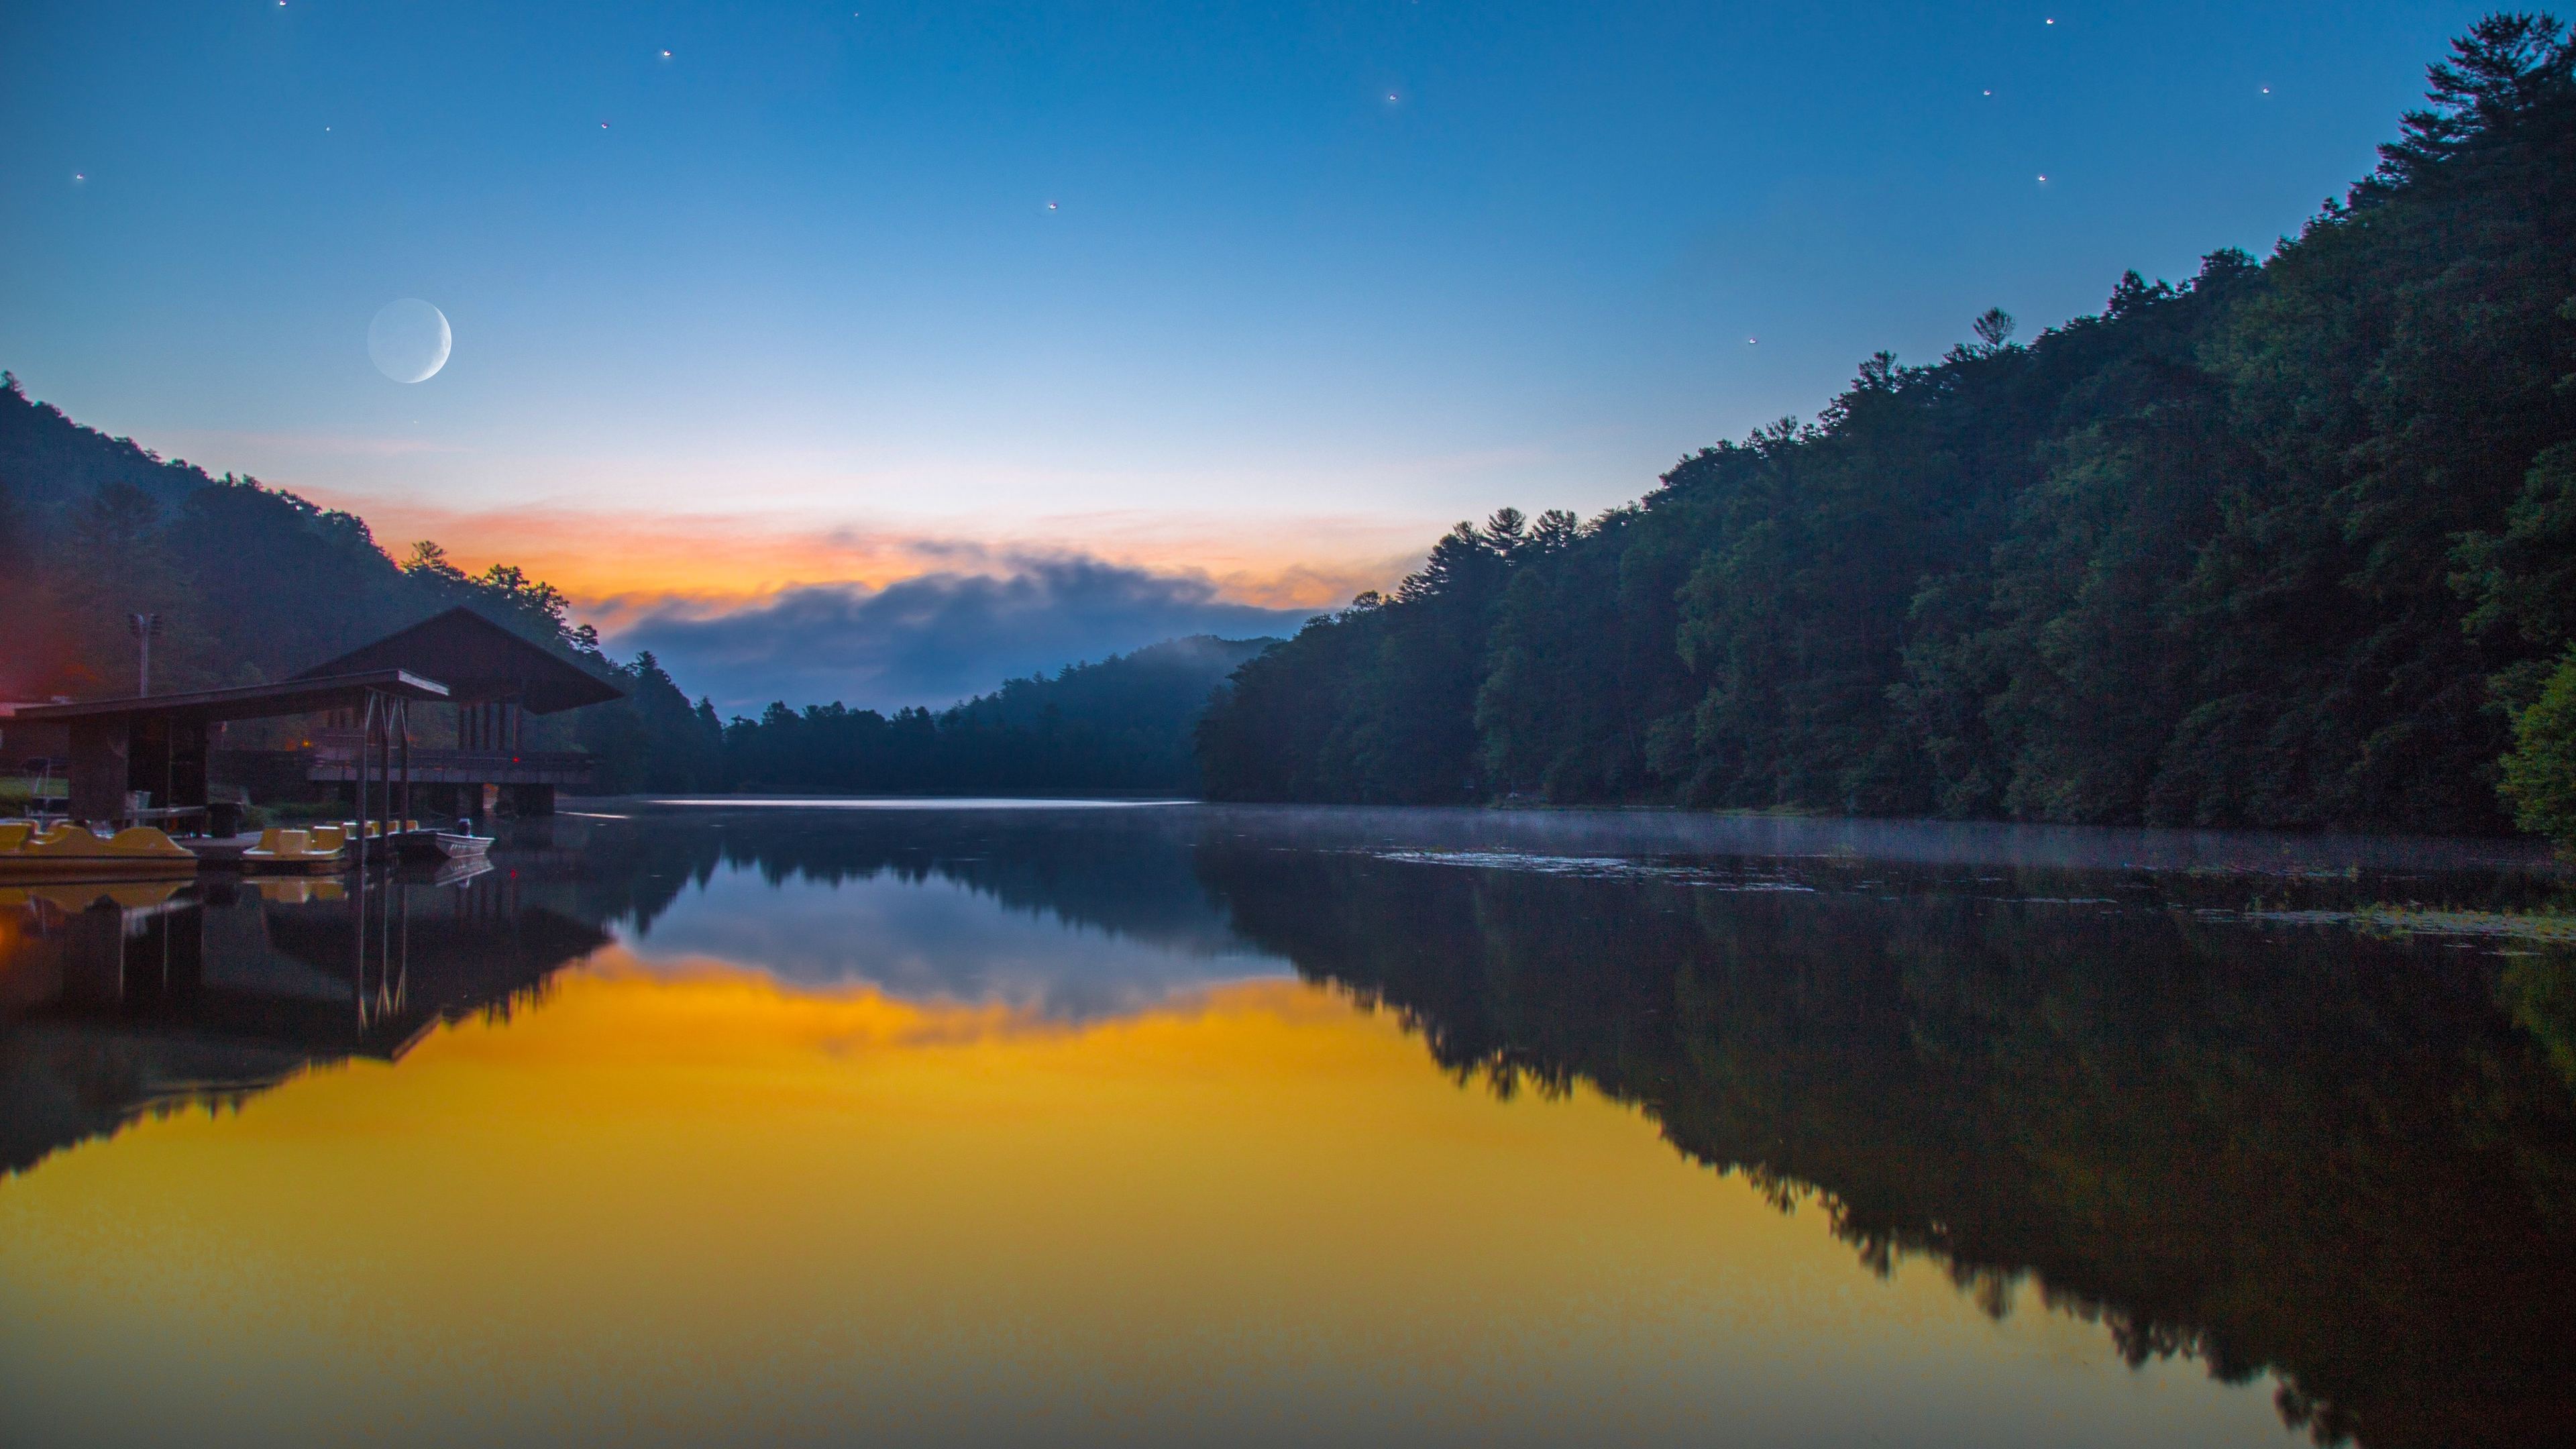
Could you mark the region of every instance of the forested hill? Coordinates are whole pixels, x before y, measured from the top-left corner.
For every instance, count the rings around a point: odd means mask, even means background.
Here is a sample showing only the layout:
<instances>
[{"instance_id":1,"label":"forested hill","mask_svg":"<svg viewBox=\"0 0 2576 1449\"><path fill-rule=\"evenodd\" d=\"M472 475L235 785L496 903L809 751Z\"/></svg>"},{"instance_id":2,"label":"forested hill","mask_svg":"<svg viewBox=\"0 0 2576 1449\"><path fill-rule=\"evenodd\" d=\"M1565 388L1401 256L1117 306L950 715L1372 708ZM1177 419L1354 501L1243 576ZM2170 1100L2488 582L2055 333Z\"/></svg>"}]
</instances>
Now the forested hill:
<instances>
[{"instance_id":1,"label":"forested hill","mask_svg":"<svg viewBox=\"0 0 2576 1449\"><path fill-rule=\"evenodd\" d=\"M431 544L418 544L400 565L380 548L363 520L245 478L217 476L75 423L56 408L27 398L15 377L0 373L0 698L92 697L131 692L134 651L125 622L131 612L159 613L164 632L155 645L154 686L160 693L278 679L455 604L464 603L598 670L614 670L590 630L572 624L563 594L505 565L467 576Z\"/></svg>"},{"instance_id":2,"label":"forested hill","mask_svg":"<svg viewBox=\"0 0 2576 1449\"><path fill-rule=\"evenodd\" d=\"M1200 789L1192 732L1212 693L1234 669L1278 641L1191 636L1041 676L1009 680L1000 689L943 711L908 709L889 715L832 704L796 711L776 702L757 721L736 719L722 731L726 783L743 788L856 793L1191 795Z\"/></svg>"},{"instance_id":3,"label":"forested hill","mask_svg":"<svg viewBox=\"0 0 2576 1449\"><path fill-rule=\"evenodd\" d=\"M72 422L58 408L26 398L13 375L0 376L0 484L20 507L37 513L54 512L113 485L124 484L166 506L217 481L183 460L168 460L126 438L112 437Z\"/></svg>"},{"instance_id":4,"label":"forested hill","mask_svg":"<svg viewBox=\"0 0 2576 1449\"><path fill-rule=\"evenodd\" d=\"M2109 822L2492 831L2508 826L2498 763L2563 655L2556 705L2530 710L2522 795L2570 790L2567 747L2537 737L2576 721L2576 86L2563 27L2548 19L2495 18L2458 43L2375 170L2263 262L2223 249L2180 285L2122 277L2106 309L2019 344L2000 311L1932 366L1877 355L1811 425L1787 421L1686 458L1646 498L1583 523L1561 512L1458 526L1389 598L1369 593L1243 668L1198 735L1208 792L1234 799L1447 802L1513 798Z\"/></svg>"}]
</instances>

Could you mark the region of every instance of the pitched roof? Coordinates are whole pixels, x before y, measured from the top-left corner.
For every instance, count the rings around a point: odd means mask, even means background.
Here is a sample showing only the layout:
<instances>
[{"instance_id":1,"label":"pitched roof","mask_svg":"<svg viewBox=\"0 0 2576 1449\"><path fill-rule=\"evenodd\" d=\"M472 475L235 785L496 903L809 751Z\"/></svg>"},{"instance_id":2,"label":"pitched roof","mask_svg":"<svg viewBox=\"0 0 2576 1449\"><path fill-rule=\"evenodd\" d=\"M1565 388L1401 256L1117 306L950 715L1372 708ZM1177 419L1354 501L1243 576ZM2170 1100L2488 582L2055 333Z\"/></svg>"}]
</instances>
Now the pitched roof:
<instances>
[{"instance_id":1,"label":"pitched roof","mask_svg":"<svg viewBox=\"0 0 2576 1449\"><path fill-rule=\"evenodd\" d=\"M513 698L532 714L546 714L625 697L626 690L461 605L313 668L300 679L392 668L404 670L443 682L455 703L479 703Z\"/></svg>"}]
</instances>

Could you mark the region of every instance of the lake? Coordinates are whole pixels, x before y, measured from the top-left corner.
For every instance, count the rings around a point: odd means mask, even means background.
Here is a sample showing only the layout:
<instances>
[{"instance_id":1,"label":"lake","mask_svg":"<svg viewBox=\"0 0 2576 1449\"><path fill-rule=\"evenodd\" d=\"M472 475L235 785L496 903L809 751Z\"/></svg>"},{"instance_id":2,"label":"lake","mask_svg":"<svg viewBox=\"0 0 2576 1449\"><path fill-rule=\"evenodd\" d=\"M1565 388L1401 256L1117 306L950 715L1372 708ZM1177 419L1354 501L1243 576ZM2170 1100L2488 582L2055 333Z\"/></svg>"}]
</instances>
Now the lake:
<instances>
[{"instance_id":1,"label":"lake","mask_svg":"<svg viewBox=\"0 0 2576 1449\"><path fill-rule=\"evenodd\" d=\"M1271 810L1110 802L607 802L513 828L482 873L0 891L0 1443L31 1444L1042 1444L2429 1445L2576 1439L2576 955L2473 916L2388 917L2388 901L2487 913L2545 903L2564 883L2523 846L1570 812Z\"/></svg>"}]
</instances>

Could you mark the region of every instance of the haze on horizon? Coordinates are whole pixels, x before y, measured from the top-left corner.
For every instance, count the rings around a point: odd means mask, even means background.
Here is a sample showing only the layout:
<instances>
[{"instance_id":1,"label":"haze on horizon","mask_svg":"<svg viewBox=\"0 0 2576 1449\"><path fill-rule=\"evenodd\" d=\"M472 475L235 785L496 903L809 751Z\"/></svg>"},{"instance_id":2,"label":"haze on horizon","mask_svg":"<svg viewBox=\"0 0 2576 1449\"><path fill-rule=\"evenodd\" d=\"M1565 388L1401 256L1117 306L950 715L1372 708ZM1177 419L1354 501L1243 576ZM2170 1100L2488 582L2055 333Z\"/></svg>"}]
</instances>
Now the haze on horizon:
<instances>
[{"instance_id":1,"label":"haze on horizon","mask_svg":"<svg viewBox=\"0 0 2576 1449\"><path fill-rule=\"evenodd\" d=\"M0 210L15 264L0 270L0 364L79 421L363 513L389 548L435 537L466 563L514 562L571 590L619 648L649 647L729 707L775 695L897 705L1186 632L1270 632L1400 574L1442 527L1502 505L1592 512L1637 496L1680 454L1820 404L1877 348L1928 361L1999 304L2031 333L2097 307L2123 269L2180 277L2222 245L2261 251L2362 172L2435 53L2482 10L2466 4L1863 7L1483 6L1386 0L1255 17L1164 6L627 5L386 7L339 0L17 7L0 46ZM369 320L402 298L433 302L454 326L453 355L426 381L404 386L369 363Z\"/></svg>"}]
</instances>

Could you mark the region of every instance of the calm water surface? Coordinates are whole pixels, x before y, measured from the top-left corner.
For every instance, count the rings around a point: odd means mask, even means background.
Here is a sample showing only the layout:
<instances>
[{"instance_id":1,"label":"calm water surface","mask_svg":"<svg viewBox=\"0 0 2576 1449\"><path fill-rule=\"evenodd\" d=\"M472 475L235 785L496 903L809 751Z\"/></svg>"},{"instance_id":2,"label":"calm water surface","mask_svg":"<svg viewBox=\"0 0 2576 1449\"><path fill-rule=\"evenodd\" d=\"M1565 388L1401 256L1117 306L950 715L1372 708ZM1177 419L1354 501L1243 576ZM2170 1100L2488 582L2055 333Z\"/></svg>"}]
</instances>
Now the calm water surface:
<instances>
[{"instance_id":1,"label":"calm water surface","mask_svg":"<svg viewBox=\"0 0 2576 1449\"><path fill-rule=\"evenodd\" d=\"M2538 1444L2576 1439L2576 959L2502 938L2357 930L2343 914L2373 900L2524 906L2562 889L2525 853L2405 843L1602 815L1114 808L618 804L521 827L481 875L0 891L0 1444L1287 1443L1889 1445Z\"/></svg>"}]
</instances>

